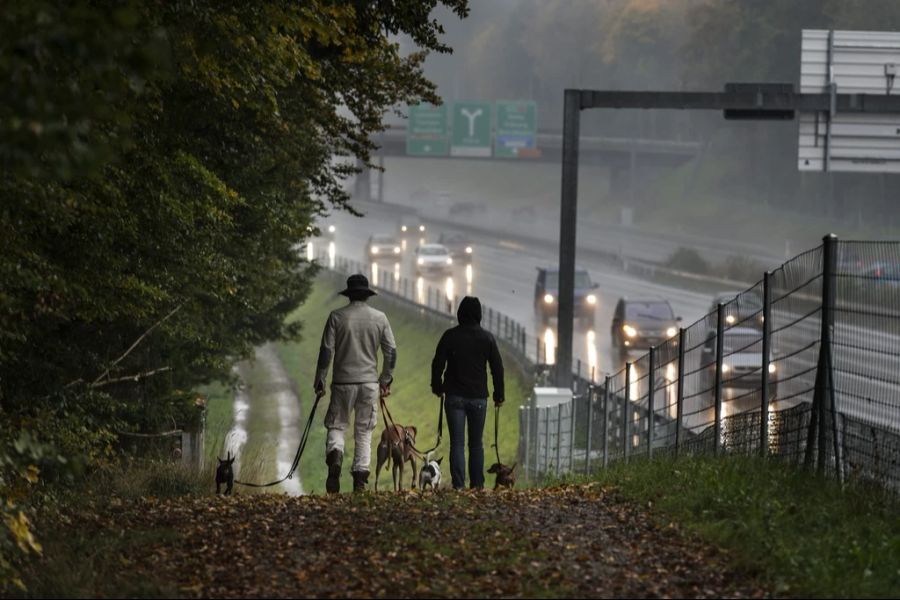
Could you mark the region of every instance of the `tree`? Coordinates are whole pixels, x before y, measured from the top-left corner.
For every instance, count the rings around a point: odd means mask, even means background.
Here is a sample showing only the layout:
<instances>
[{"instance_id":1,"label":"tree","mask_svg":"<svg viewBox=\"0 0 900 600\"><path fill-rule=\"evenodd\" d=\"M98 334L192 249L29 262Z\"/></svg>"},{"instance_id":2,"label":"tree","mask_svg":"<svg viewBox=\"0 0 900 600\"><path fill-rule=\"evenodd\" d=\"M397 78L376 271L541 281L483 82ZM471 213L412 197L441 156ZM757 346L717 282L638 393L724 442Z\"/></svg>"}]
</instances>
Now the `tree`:
<instances>
[{"instance_id":1,"label":"tree","mask_svg":"<svg viewBox=\"0 0 900 600\"><path fill-rule=\"evenodd\" d=\"M353 157L369 162L370 134L380 129L383 113L396 104L436 99L420 68L426 51L449 52L439 39L443 28L428 16L439 2L461 17L467 14L466 0L399 0L371 3L343 0L280 1L226 4L208 1L123 2L111 10L103 3L47 1L16 2L0 16L0 150L5 174L0 186L0 405L9 419L48 430L42 423L69 418L99 428L154 428L190 414L191 390L199 383L226 376L231 362L248 354L260 342L299 335L299 325L286 325L283 318L307 296L314 268L300 260L295 249L314 229L316 217L331 209L348 207L342 179L355 171ZM404 57L393 37L407 34L421 49Z\"/></svg>"}]
</instances>

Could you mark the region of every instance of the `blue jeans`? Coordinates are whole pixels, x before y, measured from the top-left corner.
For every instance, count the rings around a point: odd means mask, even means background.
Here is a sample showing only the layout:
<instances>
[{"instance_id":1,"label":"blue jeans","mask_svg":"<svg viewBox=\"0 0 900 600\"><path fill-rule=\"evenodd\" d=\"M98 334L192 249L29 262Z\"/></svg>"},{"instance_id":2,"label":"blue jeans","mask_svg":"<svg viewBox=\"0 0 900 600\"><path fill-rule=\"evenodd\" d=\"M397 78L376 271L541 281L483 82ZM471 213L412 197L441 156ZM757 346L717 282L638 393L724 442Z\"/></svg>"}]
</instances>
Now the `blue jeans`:
<instances>
[{"instance_id":1,"label":"blue jeans","mask_svg":"<svg viewBox=\"0 0 900 600\"><path fill-rule=\"evenodd\" d=\"M487 398L466 398L447 394L445 401L445 407L450 438L450 467L453 489L461 489L465 487L466 473L465 453L464 448L466 441L466 425L468 425L468 440L469 458L468 463L470 487L479 489L484 487L484 451L482 439L487 409Z\"/></svg>"}]
</instances>

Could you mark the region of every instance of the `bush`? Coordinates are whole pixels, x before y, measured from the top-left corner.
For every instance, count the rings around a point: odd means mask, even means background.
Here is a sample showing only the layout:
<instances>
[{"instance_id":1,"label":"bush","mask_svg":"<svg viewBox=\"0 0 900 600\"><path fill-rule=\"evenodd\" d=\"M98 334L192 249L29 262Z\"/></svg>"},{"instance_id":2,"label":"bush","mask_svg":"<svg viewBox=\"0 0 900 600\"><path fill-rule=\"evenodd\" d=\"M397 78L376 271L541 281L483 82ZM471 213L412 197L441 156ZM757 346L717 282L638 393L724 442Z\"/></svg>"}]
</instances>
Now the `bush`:
<instances>
[{"instance_id":1,"label":"bush","mask_svg":"<svg viewBox=\"0 0 900 600\"><path fill-rule=\"evenodd\" d=\"M753 259L744 256L736 255L731 255L723 264L721 268L724 277L736 281L754 283L761 280L766 269L764 265Z\"/></svg>"},{"instance_id":2,"label":"bush","mask_svg":"<svg viewBox=\"0 0 900 600\"><path fill-rule=\"evenodd\" d=\"M707 261L694 248L679 247L669 258L665 265L672 269L704 275L709 273L710 267Z\"/></svg>"}]
</instances>

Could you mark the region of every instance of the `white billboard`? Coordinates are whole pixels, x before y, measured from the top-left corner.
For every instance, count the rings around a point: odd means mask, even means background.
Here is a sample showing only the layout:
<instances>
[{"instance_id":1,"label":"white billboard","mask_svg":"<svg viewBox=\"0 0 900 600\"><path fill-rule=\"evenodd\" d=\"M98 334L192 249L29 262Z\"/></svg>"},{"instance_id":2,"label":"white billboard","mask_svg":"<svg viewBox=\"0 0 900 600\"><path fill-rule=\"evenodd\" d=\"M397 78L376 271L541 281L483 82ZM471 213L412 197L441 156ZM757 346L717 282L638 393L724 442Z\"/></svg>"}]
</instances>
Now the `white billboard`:
<instances>
[{"instance_id":1,"label":"white billboard","mask_svg":"<svg viewBox=\"0 0 900 600\"><path fill-rule=\"evenodd\" d=\"M847 94L900 95L900 81L895 85L895 74L900 65L900 32L803 30L801 72L801 93L828 93L833 82L836 93ZM798 166L803 171L879 172L900 173L900 114L884 114L837 113L831 120L828 113L799 113L799 133Z\"/></svg>"}]
</instances>

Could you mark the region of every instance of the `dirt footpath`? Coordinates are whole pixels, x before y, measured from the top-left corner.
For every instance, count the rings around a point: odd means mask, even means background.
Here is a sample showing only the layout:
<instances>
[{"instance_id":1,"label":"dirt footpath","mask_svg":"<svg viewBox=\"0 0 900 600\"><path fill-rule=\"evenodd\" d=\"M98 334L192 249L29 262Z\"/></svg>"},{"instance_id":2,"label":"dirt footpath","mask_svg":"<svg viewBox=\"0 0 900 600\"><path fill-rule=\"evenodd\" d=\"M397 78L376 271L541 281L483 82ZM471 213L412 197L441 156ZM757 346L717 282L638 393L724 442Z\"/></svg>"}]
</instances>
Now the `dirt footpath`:
<instances>
[{"instance_id":1,"label":"dirt footpath","mask_svg":"<svg viewBox=\"0 0 900 600\"><path fill-rule=\"evenodd\" d=\"M126 533L169 532L132 550L122 560L153 577L165 577L187 596L450 597L551 596L587 597L758 597L766 594L746 575L738 575L727 567L724 555L691 539L673 525L661 522L606 489L588 485L505 492L373 493L335 497L268 495L147 500L123 504L107 515L80 526L120 528Z\"/></svg>"}]
</instances>

